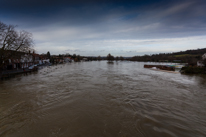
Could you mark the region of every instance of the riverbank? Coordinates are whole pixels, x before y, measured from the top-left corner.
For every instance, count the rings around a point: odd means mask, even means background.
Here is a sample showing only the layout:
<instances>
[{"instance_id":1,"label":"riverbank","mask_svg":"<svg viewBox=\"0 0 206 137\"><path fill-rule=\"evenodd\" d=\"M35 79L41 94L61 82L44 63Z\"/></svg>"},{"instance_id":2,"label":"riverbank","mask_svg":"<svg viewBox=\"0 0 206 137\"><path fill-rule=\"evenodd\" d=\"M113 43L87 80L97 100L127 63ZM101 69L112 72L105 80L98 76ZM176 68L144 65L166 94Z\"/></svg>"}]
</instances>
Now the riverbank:
<instances>
[{"instance_id":1,"label":"riverbank","mask_svg":"<svg viewBox=\"0 0 206 137\"><path fill-rule=\"evenodd\" d=\"M179 74L181 72L171 71L158 69L146 68L148 69L156 71L168 72L169 73Z\"/></svg>"},{"instance_id":2,"label":"riverbank","mask_svg":"<svg viewBox=\"0 0 206 137\"><path fill-rule=\"evenodd\" d=\"M181 73L188 74L206 74L206 68L202 67L183 67L180 71Z\"/></svg>"},{"instance_id":3,"label":"riverbank","mask_svg":"<svg viewBox=\"0 0 206 137\"><path fill-rule=\"evenodd\" d=\"M144 68L153 68L161 70L171 71L175 71L175 67L170 65L144 65Z\"/></svg>"},{"instance_id":4,"label":"riverbank","mask_svg":"<svg viewBox=\"0 0 206 137\"><path fill-rule=\"evenodd\" d=\"M39 65L38 66L34 66L32 69L26 68L23 69L23 68L16 70L8 70L0 71L0 80L11 78L12 78L19 74L24 74L26 75L39 70L44 69L42 68L47 67L53 65L49 63L45 64ZM55 65L59 65L57 64L52 64Z\"/></svg>"},{"instance_id":5,"label":"riverbank","mask_svg":"<svg viewBox=\"0 0 206 137\"><path fill-rule=\"evenodd\" d=\"M37 67L33 69L25 68L25 69L11 70L6 70L1 72L0 76L0 80L1 80L14 77L19 74L23 74L28 75L26 74L31 73L38 70L38 67Z\"/></svg>"}]
</instances>

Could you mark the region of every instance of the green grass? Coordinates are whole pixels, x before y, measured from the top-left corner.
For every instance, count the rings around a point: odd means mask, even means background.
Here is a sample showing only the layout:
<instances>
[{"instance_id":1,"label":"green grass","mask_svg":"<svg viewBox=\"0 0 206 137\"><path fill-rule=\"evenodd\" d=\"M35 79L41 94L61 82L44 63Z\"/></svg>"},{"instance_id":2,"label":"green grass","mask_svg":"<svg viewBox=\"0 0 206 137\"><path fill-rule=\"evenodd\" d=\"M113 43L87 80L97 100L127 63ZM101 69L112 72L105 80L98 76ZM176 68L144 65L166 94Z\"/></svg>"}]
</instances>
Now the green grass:
<instances>
[{"instance_id":1,"label":"green grass","mask_svg":"<svg viewBox=\"0 0 206 137\"><path fill-rule=\"evenodd\" d=\"M173 55L176 57L183 57L188 56L192 56L194 55L187 54L184 54L180 55Z\"/></svg>"},{"instance_id":2,"label":"green grass","mask_svg":"<svg viewBox=\"0 0 206 137\"><path fill-rule=\"evenodd\" d=\"M174 57L182 57L195 56L199 56L197 55L185 54L181 54L183 55L174 55Z\"/></svg>"}]
</instances>

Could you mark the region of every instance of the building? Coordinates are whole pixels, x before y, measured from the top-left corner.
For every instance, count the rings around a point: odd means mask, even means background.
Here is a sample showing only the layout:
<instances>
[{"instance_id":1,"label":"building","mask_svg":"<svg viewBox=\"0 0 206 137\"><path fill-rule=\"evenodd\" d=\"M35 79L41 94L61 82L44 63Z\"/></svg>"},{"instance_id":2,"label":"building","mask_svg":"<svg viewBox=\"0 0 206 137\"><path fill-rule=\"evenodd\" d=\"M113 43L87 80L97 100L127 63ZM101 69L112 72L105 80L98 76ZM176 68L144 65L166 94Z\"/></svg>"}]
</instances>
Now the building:
<instances>
[{"instance_id":1,"label":"building","mask_svg":"<svg viewBox=\"0 0 206 137\"><path fill-rule=\"evenodd\" d=\"M41 56L38 54L34 53L32 54L33 56L33 60L34 64L38 64L36 65L41 64L42 64Z\"/></svg>"},{"instance_id":2,"label":"building","mask_svg":"<svg viewBox=\"0 0 206 137\"><path fill-rule=\"evenodd\" d=\"M4 59L2 68L4 70L16 70L24 68L28 68L28 67L33 65L35 64L34 62L34 58L33 54L29 53L31 52L27 53L18 51L7 50L9 51L5 51L4 58L8 58L9 59Z\"/></svg>"},{"instance_id":3,"label":"building","mask_svg":"<svg viewBox=\"0 0 206 137\"><path fill-rule=\"evenodd\" d=\"M205 60L206 58L206 53L202 55L202 59Z\"/></svg>"},{"instance_id":4,"label":"building","mask_svg":"<svg viewBox=\"0 0 206 137\"><path fill-rule=\"evenodd\" d=\"M34 65L33 58L32 54L28 53L29 54L25 53L22 53L20 60L21 66L21 68L26 68L32 65Z\"/></svg>"},{"instance_id":5,"label":"building","mask_svg":"<svg viewBox=\"0 0 206 137\"><path fill-rule=\"evenodd\" d=\"M204 67L205 65L204 64L204 60L206 60L206 53L202 55L202 60L198 61L197 62L197 66L200 67Z\"/></svg>"},{"instance_id":6,"label":"building","mask_svg":"<svg viewBox=\"0 0 206 137\"><path fill-rule=\"evenodd\" d=\"M64 62L69 63L67 62L72 62L72 61L71 57L64 57Z\"/></svg>"},{"instance_id":7,"label":"building","mask_svg":"<svg viewBox=\"0 0 206 137\"><path fill-rule=\"evenodd\" d=\"M88 59L87 58L83 58L82 61L88 61Z\"/></svg>"},{"instance_id":8,"label":"building","mask_svg":"<svg viewBox=\"0 0 206 137\"><path fill-rule=\"evenodd\" d=\"M203 61L197 61L197 66L200 67L204 67Z\"/></svg>"}]
</instances>

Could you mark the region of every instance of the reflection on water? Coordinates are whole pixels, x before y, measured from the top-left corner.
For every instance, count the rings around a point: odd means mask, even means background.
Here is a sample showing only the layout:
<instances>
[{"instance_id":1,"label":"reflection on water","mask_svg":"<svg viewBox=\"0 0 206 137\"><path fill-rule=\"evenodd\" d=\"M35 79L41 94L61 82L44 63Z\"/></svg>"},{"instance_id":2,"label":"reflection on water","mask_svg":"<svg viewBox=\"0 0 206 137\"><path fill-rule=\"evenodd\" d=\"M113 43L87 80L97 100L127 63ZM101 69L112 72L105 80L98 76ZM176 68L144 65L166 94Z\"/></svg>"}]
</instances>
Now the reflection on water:
<instances>
[{"instance_id":1,"label":"reflection on water","mask_svg":"<svg viewBox=\"0 0 206 137\"><path fill-rule=\"evenodd\" d=\"M37 73L25 76L21 76L5 81L0 81L0 136L8 136L15 137L29 136L31 137L42 136L81 137L79 136L112 137L116 136L123 137L127 136L144 137L202 137L206 136L206 85L206 76L196 75L184 75L155 71L143 68L143 63L133 62L115 62L112 64L103 61L99 62L85 62L53 66L42 69Z\"/></svg>"}]
</instances>

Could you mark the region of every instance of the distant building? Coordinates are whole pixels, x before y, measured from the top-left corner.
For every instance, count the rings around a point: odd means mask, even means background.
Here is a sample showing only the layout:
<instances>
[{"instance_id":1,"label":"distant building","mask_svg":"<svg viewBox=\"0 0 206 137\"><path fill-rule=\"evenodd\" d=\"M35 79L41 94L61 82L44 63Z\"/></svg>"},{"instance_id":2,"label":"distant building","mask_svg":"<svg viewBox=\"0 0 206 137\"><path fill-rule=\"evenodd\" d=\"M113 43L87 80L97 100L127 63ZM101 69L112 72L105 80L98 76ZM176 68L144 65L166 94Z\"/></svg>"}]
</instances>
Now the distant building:
<instances>
[{"instance_id":1,"label":"distant building","mask_svg":"<svg viewBox=\"0 0 206 137\"><path fill-rule=\"evenodd\" d=\"M21 56L21 57L20 61L22 65L20 66L23 68L29 67L30 66L34 64L33 62L33 58L32 54L23 53Z\"/></svg>"},{"instance_id":2,"label":"distant building","mask_svg":"<svg viewBox=\"0 0 206 137\"><path fill-rule=\"evenodd\" d=\"M204 67L203 61L197 61L197 66L200 67Z\"/></svg>"},{"instance_id":3,"label":"distant building","mask_svg":"<svg viewBox=\"0 0 206 137\"><path fill-rule=\"evenodd\" d=\"M205 60L206 58L206 53L202 55L202 59Z\"/></svg>"},{"instance_id":4,"label":"distant building","mask_svg":"<svg viewBox=\"0 0 206 137\"><path fill-rule=\"evenodd\" d=\"M50 59L44 59L46 60L42 60L43 64L47 64L48 63L49 64L50 63Z\"/></svg>"},{"instance_id":5,"label":"distant building","mask_svg":"<svg viewBox=\"0 0 206 137\"><path fill-rule=\"evenodd\" d=\"M88 59L87 58L83 58L82 61L88 61Z\"/></svg>"},{"instance_id":6,"label":"distant building","mask_svg":"<svg viewBox=\"0 0 206 137\"><path fill-rule=\"evenodd\" d=\"M205 59L206 61L206 53L202 55L202 60L201 61L197 61L197 66L200 67L204 67L205 66L203 62Z\"/></svg>"},{"instance_id":7,"label":"distant building","mask_svg":"<svg viewBox=\"0 0 206 137\"><path fill-rule=\"evenodd\" d=\"M41 56L38 54L33 53L32 56L33 54L33 60L34 64L42 64Z\"/></svg>"},{"instance_id":8,"label":"distant building","mask_svg":"<svg viewBox=\"0 0 206 137\"><path fill-rule=\"evenodd\" d=\"M5 55L8 55L4 57L7 58L5 57L9 58L3 61L3 70L15 70L15 69L17 70L21 68L26 68L32 65L34 65L33 56L31 53L28 53L16 51L9 50L4 52L8 53Z\"/></svg>"},{"instance_id":9,"label":"distant building","mask_svg":"<svg viewBox=\"0 0 206 137\"><path fill-rule=\"evenodd\" d=\"M64 61L63 57L61 57L53 55L52 57L53 59L53 63L56 64L64 63Z\"/></svg>"},{"instance_id":10,"label":"distant building","mask_svg":"<svg viewBox=\"0 0 206 137\"><path fill-rule=\"evenodd\" d=\"M71 62L72 61L71 57L64 57L64 62Z\"/></svg>"}]
</instances>

